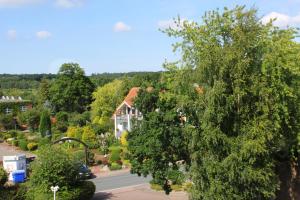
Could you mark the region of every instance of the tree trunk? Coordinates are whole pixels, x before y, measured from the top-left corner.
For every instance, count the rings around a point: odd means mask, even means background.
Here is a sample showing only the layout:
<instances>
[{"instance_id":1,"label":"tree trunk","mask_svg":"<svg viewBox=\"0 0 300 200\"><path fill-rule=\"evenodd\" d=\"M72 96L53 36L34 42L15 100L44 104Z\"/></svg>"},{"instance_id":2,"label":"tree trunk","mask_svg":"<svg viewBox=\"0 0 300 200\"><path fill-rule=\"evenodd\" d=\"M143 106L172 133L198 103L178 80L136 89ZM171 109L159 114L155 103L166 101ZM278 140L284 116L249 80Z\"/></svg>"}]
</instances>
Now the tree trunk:
<instances>
[{"instance_id":1,"label":"tree trunk","mask_svg":"<svg viewBox=\"0 0 300 200\"><path fill-rule=\"evenodd\" d=\"M276 200L300 200L300 170L299 166L300 160L298 157L298 162L294 162L288 161L280 162L277 167L277 172L279 176L280 182L280 189L277 193L276 196Z\"/></svg>"}]
</instances>

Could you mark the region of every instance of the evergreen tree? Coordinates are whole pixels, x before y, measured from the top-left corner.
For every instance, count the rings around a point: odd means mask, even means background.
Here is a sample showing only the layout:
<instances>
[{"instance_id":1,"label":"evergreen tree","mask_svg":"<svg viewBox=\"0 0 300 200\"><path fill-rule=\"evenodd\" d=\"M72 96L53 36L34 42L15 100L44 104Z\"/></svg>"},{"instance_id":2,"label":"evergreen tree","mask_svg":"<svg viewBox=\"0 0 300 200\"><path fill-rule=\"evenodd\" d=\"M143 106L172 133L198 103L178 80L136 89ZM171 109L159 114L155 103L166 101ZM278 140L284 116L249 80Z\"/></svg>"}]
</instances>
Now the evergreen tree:
<instances>
[{"instance_id":1,"label":"evergreen tree","mask_svg":"<svg viewBox=\"0 0 300 200\"><path fill-rule=\"evenodd\" d=\"M49 136L51 135L51 121L49 112L45 110L41 114L39 128L39 132L41 133L42 137Z\"/></svg>"}]
</instances>

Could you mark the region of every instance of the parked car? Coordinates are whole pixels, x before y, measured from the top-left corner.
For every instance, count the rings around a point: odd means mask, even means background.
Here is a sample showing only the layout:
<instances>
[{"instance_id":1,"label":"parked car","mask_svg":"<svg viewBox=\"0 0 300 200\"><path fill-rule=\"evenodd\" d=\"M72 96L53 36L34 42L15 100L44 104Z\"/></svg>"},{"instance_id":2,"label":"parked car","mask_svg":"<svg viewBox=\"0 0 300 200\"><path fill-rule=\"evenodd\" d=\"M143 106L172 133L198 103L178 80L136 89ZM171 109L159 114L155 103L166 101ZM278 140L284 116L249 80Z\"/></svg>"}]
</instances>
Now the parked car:
<instances>
[{"instance_id":1,"label":"parked car","mask_svg":"<svg viewBox=\"0 0 300 200\"><path fill-rule=\"evenodd\" d=\"M90 179L92 176L91 170L84 164L82 164L79 169L79 178L83 180L88 179Z\"/></svg>"}]
</instances>

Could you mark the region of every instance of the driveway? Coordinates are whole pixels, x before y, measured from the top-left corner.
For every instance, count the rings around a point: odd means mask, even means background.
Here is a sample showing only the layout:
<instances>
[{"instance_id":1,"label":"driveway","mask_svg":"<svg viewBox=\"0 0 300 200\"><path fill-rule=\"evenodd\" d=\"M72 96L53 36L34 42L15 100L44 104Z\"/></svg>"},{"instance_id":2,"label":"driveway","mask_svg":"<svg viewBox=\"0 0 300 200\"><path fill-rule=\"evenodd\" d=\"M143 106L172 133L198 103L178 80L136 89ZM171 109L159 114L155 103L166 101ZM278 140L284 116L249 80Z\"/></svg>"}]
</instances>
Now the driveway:
<instances>
[{"instance_id":1,"label":"driveway","mask_svg":"<svg viewBox=\"0 0 300 200\"><path fill-rule=\"evenodd\" d=\"M24 154L28 157L32 156L36 156L35 155L29 152L23 151L14 146L11 146L5 143L0 143L0 160L1 162L3 160L3 156L10 156L20 154Z\"/></svg>"}]
</instances>

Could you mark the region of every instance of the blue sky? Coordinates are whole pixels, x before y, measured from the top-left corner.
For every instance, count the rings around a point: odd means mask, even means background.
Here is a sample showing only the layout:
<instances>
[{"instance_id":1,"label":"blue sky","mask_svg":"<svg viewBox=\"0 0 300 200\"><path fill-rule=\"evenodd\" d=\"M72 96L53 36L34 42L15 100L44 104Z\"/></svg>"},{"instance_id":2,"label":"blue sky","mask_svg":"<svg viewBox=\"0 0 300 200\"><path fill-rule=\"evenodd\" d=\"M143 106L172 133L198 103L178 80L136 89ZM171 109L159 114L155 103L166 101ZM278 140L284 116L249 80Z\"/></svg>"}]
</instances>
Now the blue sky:
<instances>
[{"instance_id":1,"label":"blue sky","mask_svg":"<svg viewBox=\"0 0 300 200\"><path fill-rule=\"evenodd\" d=\"M208 1L200 0L0 0L0 73L56 73L61 64L65 62L78 62L85 70L87 74L107 72L150 71L162 70L162 64L165 60L172 61L176 60L180 55L172 53L172 44L175 40L162 33L159 28L172 26L172 18L178 16L190 20L201 21L201 17L205 11L226 7L232 8L236 5L245 5L258 8L260 16L266 19L273 17L278 17L277 25L283 27L287 25L300 27L300 0L260 0L256 1L226 0L212 0Z\"/></svg>"}]
</instances>

